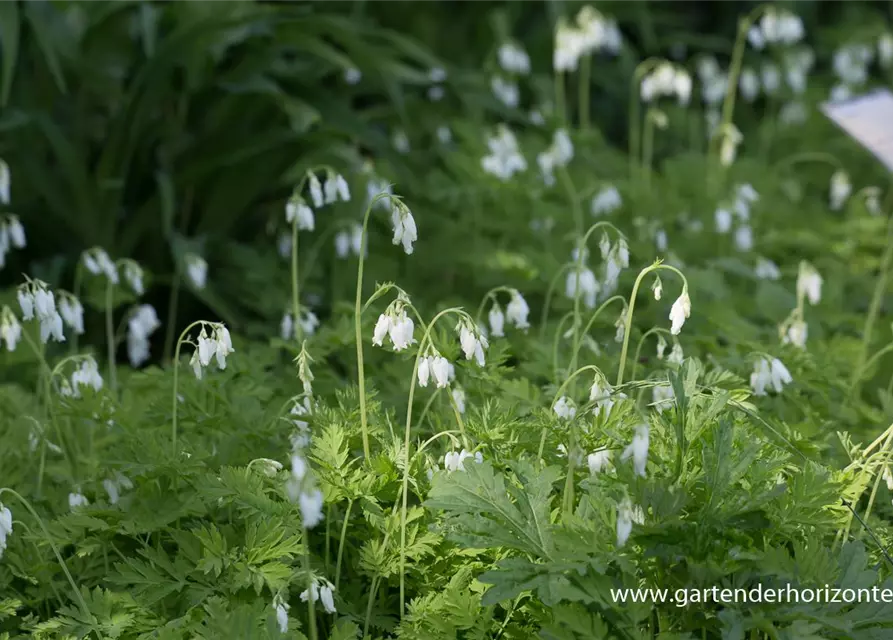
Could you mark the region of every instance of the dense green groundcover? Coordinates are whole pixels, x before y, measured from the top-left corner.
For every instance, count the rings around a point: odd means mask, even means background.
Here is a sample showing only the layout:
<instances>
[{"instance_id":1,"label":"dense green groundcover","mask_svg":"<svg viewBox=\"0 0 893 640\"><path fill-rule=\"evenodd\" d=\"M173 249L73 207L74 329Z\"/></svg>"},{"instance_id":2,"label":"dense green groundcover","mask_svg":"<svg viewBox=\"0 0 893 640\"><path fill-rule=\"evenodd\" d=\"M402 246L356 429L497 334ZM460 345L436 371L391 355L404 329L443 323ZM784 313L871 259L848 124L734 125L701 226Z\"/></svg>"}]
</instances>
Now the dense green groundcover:
<instances>
[{"instance_id":1,"label":"dense green groundcover","mask_svg":"<svg viewBox=\"0 0 893 640\"><path fill-rule=\"evenodd\" d=\"M130 3L0 2L0 447L0 638L249 638L576 639L881 640L893 637L893 604L863 596L892 588L893 372L888 286L893 248L886 170L822 116L818 105L881 86L893 76L893 38L886 5L793 3L790 11L740 3L466 3ZM789 588L858 594L862 602L777 600L718 603L715 591ZM677 602L617 600L625 588L667 589Z\"/></svg>"}]
</instances>

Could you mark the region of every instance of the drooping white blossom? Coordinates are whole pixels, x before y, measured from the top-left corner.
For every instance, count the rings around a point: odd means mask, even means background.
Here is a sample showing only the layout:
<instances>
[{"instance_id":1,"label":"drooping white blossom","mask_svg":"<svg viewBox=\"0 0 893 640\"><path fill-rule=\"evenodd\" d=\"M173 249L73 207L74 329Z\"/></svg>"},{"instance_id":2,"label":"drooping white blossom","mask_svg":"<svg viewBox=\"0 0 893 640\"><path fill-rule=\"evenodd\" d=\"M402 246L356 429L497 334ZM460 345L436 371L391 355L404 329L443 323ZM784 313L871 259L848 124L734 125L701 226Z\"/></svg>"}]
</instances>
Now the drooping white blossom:
<instances>
[{"instance_id":1,"label":"drooping white blossom","mask_svg":"<svg viewBox=\"0 0 893 640\"><path fill-rule=\"evenodd\" d=\"M670 311L669 318L671 322L671 334L678 335L686 319L690 317L691 308L691 304L687 289L683 289L682 293L673 304Z\"/></svg>"},{"instance_id":2,"label":"drooping white blossom","mask_svg":"<svg viewBox=\"0 0 893 640\"><path fill-rule=\"evenodd\" d=\"M646 468L649 446L649 426L644 423L636 427L636 432L630 445L627 446L621 456L621 460L624 461L632 457L634 470L636 474L642 477L646 477Z\"/></svg>"},{"instance_id":3,"label":"drooping white blossom","mask_svg":"<svg viewBox=\"0 0 893 640\"><path fill-rule=\"evenodd\" d=\"M457 471L465 471L464 462L470 458L475 462L479 464L483 462L483 457L480 451L472 453L463 448L460 452L448 452L444 457L444 469L450 473Z\"/></svg>"}]
</instances>

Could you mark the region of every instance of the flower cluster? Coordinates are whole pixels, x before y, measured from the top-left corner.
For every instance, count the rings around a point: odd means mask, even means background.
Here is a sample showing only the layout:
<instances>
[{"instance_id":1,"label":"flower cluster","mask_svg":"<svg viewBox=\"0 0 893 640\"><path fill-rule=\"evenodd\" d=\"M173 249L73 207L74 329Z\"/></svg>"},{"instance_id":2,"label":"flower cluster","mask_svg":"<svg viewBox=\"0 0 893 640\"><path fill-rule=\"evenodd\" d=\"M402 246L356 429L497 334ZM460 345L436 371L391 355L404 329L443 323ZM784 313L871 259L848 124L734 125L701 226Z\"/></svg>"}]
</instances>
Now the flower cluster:
<instances>
[{"instance_id":1,"label":"flower cluster","mask_svg":"<svg viewBox=\"0 0 893 640\"><path fill-rule=\"evenodd\" d=\"M449 473L457 471L465 471L464 464L465 460L470 458L475 462L479 464L483 462L483 458L480 451L472 453L463 448L460 452L451 451L444 455L444 469Z\"/></svg>"},{"instance_id":2,"label":"flower cluster","mask_svg":"<svg viewBox=\"0 0 893 640\"><path fill-rule=\"evenodd\" d=\"M360 256L362 249L362 226L358 224L353 224L349 230L342 230L337 233L334 240L336 255L341 259L346 259L352 254L356 256Z\"/></svg>"},{"instance_id":3,"label":"flower cluster","mask_svg":"<svg viewBox=\"0 0 893 640\"><path fill-rule=\"evenodd\" d=\"M736 248L740 251L750 251L753 247L753 234L749 223L750 217L750 207L759 200L759 195L750 184L737 185L732 205L722 204L715 212L716 231L723 234L729 233L735 226L734 241Z\"/></svg>"},{"instance_id":4,"label":"flower cluster","mask_svg":"<svg viewBox=\"0 0 893 640\"><path fill-rule=\"evenodd\" d=\"M372 342L374 346L382 346L385 336L389 338L395 351L402 351L415 342L414 335L414 323L411 317L407 314L406 308L410 301L401 294L379 317L374 329Z\"/></svg>"},{"instance_id":5,"label":"flower cluster","mask_svg":"<svg viewBox=\"0 0 893 640\"><path fill-rule=\"evenodd\" d=\"M553 404L553 411L558 417L564 420L572 420L576 415L577 410L574 401L566 396L562 396Z\"/></svg>"},{"instance_id":6,"label":"flower cluster","mask_svg":"<svg viewBox=\"0 0 893 640\"><path fill-rule=\"evenodd\" d=\"M65 324L69 326L77 335L81 335L85 332L84 325L84 309L79 299L72 294L65 291L59 290L59 302L58 306L59 312Z\"/></svg>"},{"instance_id":7,"label":"flower cluster","mask_svg":"<svg viewBox=\"0 0 893 640\"><path fill-rule=\"evenodd\" d=\"M517 107L520 101L520 90L517 83L514 80L506 78L501 75L493 75L491 79L491 88L495 97L508 108L513 108Z\"/></svg>"},{"instance_id":8,"label":"flower cluster","mask_svg":"<svg viewBox=\"0 0 893 640\"><path fill-rule=\"evenodd\" d=\"M129 361L133 367L138 367L148 360L150 352L149 336L161 326L155 308L147 303L136 307L132 310L128 320L127 349Z\"/></svg>"},{"instance_id":9,"label":"flower cluster","mask_svg":"<svg viewBox=\"0 0 893 640\"><path fill-rule=\"evenodd\" d=\"M644 514L641 508L637 505L633 505L627 496L618 507L617 514L616 528L617 534L617 546L621 547L625 545L631 533L633 523L640 524L644 524Z\"/></svg>"},{"instance_id":10,"label":"flower cluster","mask_svg":"<svg viewBox=\"0 0 893 640\"><path fill-rule=\"evenodd\" d=\"M91 387L95 393L99 391L103 388L103 380L99 372L97 363L94 358L90 356L86 356L81 359L80 365L76 368L71 377L70 384L67 379L63 379L60 388L60 392L63 396L77 398L81 398L81 387Z\"/></svg>"},{"instance_id":11,"label":"flower cluster","mask_svg":"<svg viewBox=\"0 0 893 640\"><path fill-rule=\"evenodd\" d=\"M437 388L444 388L448 386L450 381L455 375L453 365L444 357L432 348L429 354L420 359L417 374L420 387L427 387L430 378L434 379Z\"/></svg>"},{"instance_id":12,"label":"flower cluster","mask_svg":"<svg viewBox=\"0 0 893 640\"><path fill-rule=\"evenodd\" d=\"M226 368L226 357L234 351L228 329L221 323L203 323L190 363L197 379L201 379L203 368L209 366L212 358L216 357L217 367L222 370ZM208 330L211 332L209 337Z\"/></svg>"},{"instance_id":13,"label":"flower cluster","mask_svg":"<svg viewBox=\"0 0 893 640\"><path fill-rule=\"evenodd\" d=\"M530 59L527 53L519 43L507 41L500 46L497 53L498 60L500 66L505 72L518 75L528 75L530 72Z\"/></svg>"},{"instance_id":14,"label":"flower cluster","mask_svg":"<svg viewBox=\"0 0 893 640\"><path fill-rule=\"evenodd\" d=\"M642 101L647 103L665 96L670 97L675 95L680 105L687 105L691 97L692 85L692 79L687 70L682 67L669 62L663 62L655 67L652 71L644 76L641 82L640 93Z\"/></svg>"},{"instance_id":15,"label":"flower cluster","mask_svg":"<svg viewBox=\"0 0 893 640\"><path fill-rule=\"evenodd\" d=\"M298 329L300 329L300 334L310 336L314 334L320 323L318 318L314 312L303 307L300 310L300 315L297 322L295 322L292 311L288 309L284 314L280 326L280 334L283 340L297 339L299 336Z\"/></svg>"},{"instance_id":16,"label":"flower cluster","mask_svg":"<svg viewBox=\"0 0 893 640\"><path fill-rule=\"evenodd\" d=\"M602 374L597 373L590 388L589 401L594 403L592 414L597 417L602 415L607 418L616 404L627 398L626 394L622 393L615 393L612 387L607 381Z\"/></svg>"},{"instance_id":17,"label":"flower cluster","mask_svg":"<svg viewBox=\"0 0 893 640\"><path fill-rule=\"evenodd\" d=\"M456 326L456 330L459 334L460 345L467 360L474 358L479 366L483 367L485 363L484 351L488 348L489 344L487 339L478 327L473 324L468 318L462 317Z\"/></svg>"},{"instance_id":18,"label":"flower cluster","mask_svg":"<svg viewBox=\"0 0 893 640\"><path fill-rule=\"evenodd\" d=\"M821 298L823 279L817 270L809 263L805 261L801 261L796 286L797 296L798 300L805 298L813 305L819 304Z\"/></svg>"},{"instance_id":19,"label":"flower cluster","mask_svg":"<svg viewBox=\"0 0 893 640\"><path fill-rule=\"evenodd\" d=\"M121 490L129 490L133 488L133 484L131 480L119 472L116 472L113 477L105 479L102 483L109 497L110 504L115 505L120 501Z\"/></svg>"},{"instance_id":20,"label":"flower cluster","mask_svg":"<svg viewBox=\"0 0 893 640\"><path fill-rule=\"evenodd\" d=\"M761 396L766 395L766 390L768 386L776 393L781 393L785 384L793 382L790 372L781 361L776 358L769 359L765 358L761 358L755 363L754 370L750 378L751 387L755 396Z\"/></svg>"},{"instance_id":21,"label":"flower cluster","mask_svg":"<svg viewBox=\"0 0 893 640\"><path fill-rule=\"evenodd\" d=\"M71 511L75 511L78 509L89 505L89 500L81 493L79 488L74 488L76 490L68 494L68 503Z\"/></svg>"},{"instance_id":22,"label":"flower cluster","mask_svg":"<svg viewBox=\"0 0 893 640\"><path fill-rule=\"evenodd\" d=\"M530 326L528 322L529 307L526 301L517 289L510 289L511 300L506 307L505 313L495 300L488 314L488 320L490 328L490 334L494 337L504 337L504 327L506 320L512 325L521 330L526 330Z\"/></svg>"},{"instance_id":23,"label":"flower cluster","mask_svg":"<svg viewBox=\"0 0 893 640\"><path fill-rule=\"evenodd\" d=\"M84 252L82 256L83 263L86 269L93 275L103 275L108 279L110 283L117 285L119 281L119 276L117 267L105 250L99 247L94 247Z\"/></svg>"},{"instance_id":24,"label":"flower cluster","mask_svg":"<svg viewBox=\"0 0 893 640\"><path fill-rule=\"evenodd\" d=\"M760 50L769 45L792 45L802 40L805 34L803 23L799 16L787 10L769 7L764 13L758 24L751 27L747 33L748 40L754 49Z\"/></svg>"},{"instance_id":25,"label":"flower cluster","mask_svg":"<svg viewBox=\"0 0 893 640\"><path fill-rule=\"evenodd\" d=\"M593 197L591 201L590 209L593 216L601 216L609 214L622 206L622 198L618 190L612 185L606 185L597 192Z\"/></svg>"},{"instance_id":26,"label":"flower cluster","mask_svg":"<svg viewBox=\"0 0 893 640\"><path fill-rule=\"evenodd\" d=\"M392 243L395 245L402 244L406 254L412 254L413 250L413 244L417 239L417 229L415 221L411 211L400 199L391 199L392 205L391 214L392 218L393 234Z\"/></svg>"},{"instance_id":27,"label":"flower cluster","mask_svg":"<svg viewBox=\"0 0 893 640\"><path fill-rule=\"evenodd\" d=\"M603 471L607 471L613 467L611 459L612 457L612 451L607 449L603 449L587 455L587 464L590 474L595 475Z\"/></svg>"},{"instance_id":28,"label":"flower cluster","mask_svg":"<svg viewBox=\"0 0 893 640\"><path fill-rule=\"evenodd\" d=\"M26 239L24 229L18 217L10 214L0 218L0 270L5 266L6 256L11 247L18 249L26 248Z\"/></svg>"},{"instance_id":29,"label":"flower cluster","mask_svg":"<svg viewBox=\"0 0 893 640\"><path fill-rule=\"evenodd\" d=\"M553 67L556 72L571 72L576 71L581 57L600 51L604 51L616 55L620 50L622 43L622 37L615 21L606 18L591 6L585 6L578 12L574 25L563 19L558 24L555 36L555 47L553 57Z\"/></svg>"},{"instance_id":30,"label":"flower cluster","mask_svg":"<svg viewBox=\"0 0 893 640\"><path fill-rule=\"evenodd\" d=\"M19 287L17 293L18 301L23 313L23 320L28 321L36 318L40 324L40 336L41 342L46 343L51 335L56 342L65 342L62 317L56 308L54 295L45 282L30 279Z\"/></svg>"},{"instance_id":31,"label":"flower cluster","mask_svg":"<svg viewBox=\"0 0 893 640\"><path fill-rule=\"evenodd\" d=\"M303 602L307 602L308 598L313 602L320 601L323 607L326 612L332 614L336 613L333 597L334 585L327 580L322 578L317 578L311 584L309 588L301 593L300 597Z\"/></svg>"},{"instance_id":32,"label":"flower cluster","mask_svg":"<svg viewBox=\"0 0 893 640\"><path fill-rule=\"evenodd\" d=\"M545 151L537 155L537 162L539 167L544 181L546 185L551 186L555 184L554 170L558 167L564 167L572 160L574 153L573 143L565 129L557 129L554 134L551 146Z\"/></svg>"},{"instance_id":33,"label":"flower cluster","mask_svg":"<svg viewBox=\"0 0 893 640\"><path fill-rule=\"evenodd\" d=\"M441 101L445 94L445 90L442 83L447 79L447 71L441 67L432 67L429 71L428 78L432 85L428 87L427 96L433 102ZM396 139L401 133L405 140L405 133L401 131L396 133L394 143L396 148L403 153L408 152L409 148L408 139L404 145Z\"/></svg>"},{"instance_id":34,"label":"flower cluster","mask_svg":"<svg viewBox=\"0 0 893 640\"><path fill-rule=\"evenodd\" d=\"M490 153L481 158L481 166L484 171L504 181L508 181L517 173L527 171L527 161L520 152L517 140L512 131L505 124L499 124L496 135L488 137L487 144Z\"/></svg>"}]
</instances>

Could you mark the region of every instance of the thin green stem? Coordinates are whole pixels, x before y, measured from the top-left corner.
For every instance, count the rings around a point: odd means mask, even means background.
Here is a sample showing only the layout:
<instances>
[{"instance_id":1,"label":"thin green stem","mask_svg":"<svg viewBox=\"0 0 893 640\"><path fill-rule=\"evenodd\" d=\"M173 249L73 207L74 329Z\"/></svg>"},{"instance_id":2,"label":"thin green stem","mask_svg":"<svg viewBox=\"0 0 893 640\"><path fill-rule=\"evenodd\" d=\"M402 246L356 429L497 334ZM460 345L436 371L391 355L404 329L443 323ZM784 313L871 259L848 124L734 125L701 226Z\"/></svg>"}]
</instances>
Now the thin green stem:
<instances>
[{"instance_id":1,"label":"thin green stem","mask_svg":"<svg viewBox=\"0 0 893 640\"><path fill-rule=\"evenodd\" d=\"M300 321L300 297L299 280L298 276L299 246L298 222L296 215L292 223L291 275L292 285L293 318L294 334L299 345L302 340L302 325Z\"/></svg>"},{"instance_id":2,"label":"thin green stem","mask_svg":"<svg viewBox=\"0 0 893 640\"><path fill-rule=\"evenodd\" d=\"M32 506L29 501L16 491L10 488L5 487L0 489L0 495L7 493L17 498L22 505L26 508L37 521L43 533L58 561L74 593L75 598L82 610L84 617L84 621L88 622L94 619L80 591L50 534L43 520Z\"/></svg>"},{"instance_id":3,"label":"thin green stem","mask_svg":"<svg viewBox=\"0 0 893 640\"><path fill-rule=\"evenodd\" d=\"M665 333L672 336L669 330L659 327L654 327L650 329L639 339L635 353L632 367L631 378L635 380L641 350L646 340L649 336L654 334ZM628 331L628 327L624 329Z\"/></svg>"},{"instance_id":4,"label":"thin green stem","mask_svg":"<svg viewBox=\"0 0 893 640\"><path fill-rule=\"evenodd\" d=\"M574 267L576 263L570 262L562 265L553 277L549 284L544 302L543 309L541 313L540 332L540 339L544 341L546 333L546 324L554 292L554 289L558 281L564 273Z\"/></svg>"},{"instance_id":5,"label":"thin green stem","mask_svg":"<svg viewBox=\"0 0 893 640\"><path fill-rule=\"evenodd\" d=\"M655 263L643 269L638 275L634 285L627 309L627 315L625 321L623 344L619 364L617 381L615 386L621 386L623 382L623 377L629 342L629 338L632 330L632 319L638 290L644 276L653 271L664 269L672 271L678 274L683 279L683 291L685 294L688 290L687 280L682 272L672 266L659 263Z\"/></svg>"},{"instance_id":6,"label":"thin green stem","mask_svg":"<svg viewBox=\"0 0 893 640\"><path fill-rule=\"evenodd\" d=\"M750 27L764 10L770 5L761 5L739 21L737 34L731 60L726 94L723 102L721 123L715 131L724 132L731 126L732 122L739 80L743 61L743 57L747 41L747 35ZM711 147L713 154L719 154L719 142L721 137L717 136Z\"/></svg>"},{"instance_id":7,"label":"thin green stem","mask_svg":"<svg viewBox=\"0 0 893 640\"><path fill-rule=\"evenodd\" d=\"M642 168L643 184L646 190L650 190L651 172L654 141L654 132L656 127L656 123L654 119L654 109L652 108L647 111L644 123L644 137L642 155Z\"/></svg>"},{"instance_id":8,"label":"thin green stem","mask_svg":"<svg viewBox=\"0 0 893 640\"><path fill-rule=\"evenodd\" d=\"M578 76L579 88L578 86L579 93L578 97L579 103L579 119L581 131L585 133L589 131L590 122L589 124L590 109L589 105L590 95L591 65L591 53L586 53L582 58Z\"/></svg>"},{"instance_id":9,"label":"thin green stem","mask_svg":"<svg viewBox=\"0 0 893 640\"><path fill-rule=\"evenodd\" d=\"M178 304L181 281L181 270L178 262L172 277L168 306L168 314L163 357L164 362L169 362L173 348L173 341L175 336Z\"/></svg>"},{"instance_id":10,"label":"thin green stem","mask_svg":"<svg viewBox=\"0 0 893 640\"><path fill-rule=\"evenodd\" d=\"M365 616L363 630L363 638L367 637L371 619L373 605L377 590L379 580L378 576L374 576L371 583Z\"/></svg>"},{"instance_id":11,"label":"thin green stem","mask_svg":"<svg viewBox=\"0 0 893 640\"><path fill-rule=\"evenodd\" d=\"M105 307L105 323L110 385L113 397L117 398L117 378L115 356L115 342L113 318L114 283L109 279L106 286Z\"/></svg>"},{"instance_id":12,"label":"thin green stem","mask_svg":"<svg viewBox=\"0 0 893 640\"><path fill-rule=\"evenodd\" d=\"M310 640L318 640L317 627L315 613L315 600L312 596L314 583L313 575L311 571L308 531L305 527L303 530L304 564L304 568L307 575L308 582L307 593L309 634Z\"/></svg>"},{"instance_id":13,"label":"thin green stem","mask_svg":"<svg viewBox=\"0 0 893 640\"><path fill-rule=\"evenodd\" d=\"M851 383L851 394L858 395L858 386L863 370L863 365L868 352L874 325L877 319L882 301L887 289L893 254L893 214L887 224L886 243L880 266L880 273L874 290L865 322L859 354ZM885 204L887 210L893 203L893 187L888 192Z\"/></svg>"},{"instance_id":14,"label":"thin green stem","mask_svg":"<svg viewBox=\"0 0 893 640\"><path fill-rule=\"evenodd\" d=\"M625 303L626 299L622 296L618 294L613 296L602 303L593 313L580 335L582 337L587 335L595 321L607 306L616 301L621 301ZM575 348L579 351L583 343L579 342Z\"/></svg>"},{"instance_id":15,"label":"thin green stem","mask_svg":"<svg viewBox=\"0 0 893 640\"><path fill-rule=\"evenodd\" d=\"M346 533L353 504L353 499L349 499L344 517L340 535L336 561L335 576L335 581L334 583L337 591L340 581L340 577Z\"/></svg>"},{"instance_id":16,"label":"thin green stem","mask_svg":"<svg viewBox=\"0 0 893 640\"><path fill-rule=\"evenodd\" d=\"M556 114L560 126L564 126L567 120L566 109L566 105L564 81L564 72L555 72L554 77L555 105Z\"/></svg>"},{"instance_id":17,"label":"thin green stem","mask_svg":"<svg viewBox=\"0 0 893 640\"><path fill-rule=\"evenodd\" d=\"M361 428L364 456L368 460L370 456L370 449L365 387L364 360L361 322L363 274L367 244L367 231L369 218L374 204L380 199L393 197L386 193L381 193L370 200L363 217L360 253L358 259L356 292L355 299L355 337L357 356L358 381L361 421Z\"/></svg>"},{"instance_id":18,"label":"thin green stem","mask_svg":"<svg viewBox=\"0 0 893 640\"><path fill-rule=\"evenodd\" d=\"M185 328L177 340L173 364L173 375L172 406L171 412L172 414L172 453L176 458L177 448L178 426L178 377L180 354L180 349L185 337L190 330L197 326L204 325L205 321L200 320L192 323Z\"/></svg>"},{"instance_id":19,"label":"thin green stem","mask_svg":"<svg viewBox=\"0 0 893 640\"><path fill-rule=\"evenodd\" d=\"M807 151L793 154L782 159L775 166L775 174L780 174L785 170L796 164L807 162L817 162L826 164L837 170L844 170L843 164L834 156L829 153L817 151Z\"/></svg>"},{"instance_id":20,"label":"thin green stem","mask_svg":"<svg viewBox=\"0 0 893 640\"><path fill-rule=\"evenodd\" d=\"M569 319L574 319L575 322L574 311L569 311L560 319L553 338L552 352L553 374L556 380L559 375L558 348L565 322Z\"/></svg>"},{"instance_id":21,"label":"thin green stem","mask_svg":"<svg viewBox=\"0 0 893 640\"><path fill-rule=\"evenodd\" d=\"M604 377L600 369L594 365L585 365L572 373L559 387L550 406L550 411L553 411L556 403L561 397L563 393L566 389L576 378L580 374L590 370L594 370ZM542 461L546 436L548 430L548 426L544 426L542 430L540 443L538 451L538 458Z\"/></svg>"},{"instance_id":22,"label":"thin green stem","mask_svg":"<svg viewBox=\"0 0 893 640\"><path fill-rule=\"evenodd\" d=\"M410 464L410 458L409 454L411 427L412 409L419 363L427 345L431 339L431 331L439 319L451 313L457 313L467 316L458 306L439 311L427 326L417 349L411 378L407 404L407 411L404 435L404 447L403 451L404 461L402 488L400 559L400 618L404 617L405 591L406 532L406 522L408 506L408 491Z\"/></svg>"}]
</instances>

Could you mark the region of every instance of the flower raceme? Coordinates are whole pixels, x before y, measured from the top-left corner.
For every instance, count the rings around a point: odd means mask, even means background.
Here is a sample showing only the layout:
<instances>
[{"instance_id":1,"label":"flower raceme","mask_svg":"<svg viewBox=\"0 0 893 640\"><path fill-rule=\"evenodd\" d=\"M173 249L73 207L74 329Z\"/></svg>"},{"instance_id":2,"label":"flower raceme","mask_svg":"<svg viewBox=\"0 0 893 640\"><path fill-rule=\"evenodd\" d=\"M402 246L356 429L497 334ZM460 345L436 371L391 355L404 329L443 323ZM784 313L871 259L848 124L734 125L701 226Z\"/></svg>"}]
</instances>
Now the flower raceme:
<instances>
[{"instance_id":1,"label":"flower raceme","mask_svg":"<svg viewBox=\"0 0 893 640\"><path fill-rule=\"evenodd\" d=\"M798 300L802 300L804 295L813 306L820 302L822 289L823 279L816 269L809 263L805 261L801 261L796 286Z\"/></svg>"},{"instance_id":2,"label":"flower raceme","mask_svg":"<svg viewBox=\"0 0 893 640\"><path fill-rule=\"evenodd\" d=\"M81 387L91 387L95 393L99 391L103 388L103 380L99 372L97 362L90 356L83 358L79 366L72 374L70 384L65 379L62 384L60 392L64 396L79 398L81 397Z\"/></svg>"},{"instance_id":3,"label":"flower raceme","mask_svg":"<svg viewBox=\"0 0 893 640\"><path fill-rule=\"evenodd\" d=\"M334 585L327 580L323 579L316 579L309 588L303 591L300 595L301 600L305 602L309 599L313 602L320 601L323 607L326 612L332 614L336 613L333 597L333 593L335 589Z\"/></svg>"},{"instance_id":4,"label":"flower raceme","mask_svg":"<svg viewBox=\"0 0 893 640\"><path fill-rule=\"evenodd\" d=\"M133 367L138 367L148 360L150 352L149 336L161 326L155 308L148 304L144 304L134 308L131 312L128 322L127 345L128 357Z\"/></svg>"},{"instance_id":5,"label":"flower raceme","mask_svg":"<svg viewBox=\"0 0 893 640\"><path fill-rule=\"evenodd\" d=\"M0 311L0 347L4 341L9 352L15 351L16 347L22 336L22 327L12 310L5 305Z\"/></svg>"},{"instance_id":6,"label":"flower raceme","mask_svg":"<svg viewBox=\"0 0 893 640\"><path fill-rule=\"evenodd\" d=\"M754 370L750 378L751 387L755 396L762 396L766 395L766 389L770 388L776 393L781 393L785 384L790 384L793 380L791 374L782 362L776 358L761 358L755 363Z\"/></svg>"},{"instance_id":7,"label":"flower raceme","mask_svg":"<svg viewBox=\"0 0 893 640\"><path fill-rule=\"evenodd\" d=\"M448 360L435 351L433 353L420 359L418 370L418 378L420 387L427 387L430 378L434 379L437 388L444 388L448 386L450 381L451 364Z\"/></svg>"},{"instance_id":8,"label":"flower raceme","mask_svg":"<svg viewBox=\"0 0 893 640\"><path fill-rule=\"evenodd\" d=\"M209 323L203 325L197 341L195 350L190 361L196 378L201 379L203 368L209 366L212 359L216 357L217 367L222 370L226 368L226 357L234 351L228 329L221 323ZM207 326L211 331L211 336L208 335Z\"/></svg>"},{"instance_id":9,"label":"flower raceme","mask_svg":"<svg viewBox=\"0 0 893 640\"><path fill-rule=\"evenodd\" d=\"M412 254L414 249L413 244L417 239L417 229L415 221L411 211L401 200L396 199L392 199L392 216L393 234L392 243L395 245L402 244L406 254Z\"/></svg>"},{"instance_id":10,"label":"flower raceme","mask_svg":"<svg viewBox=\"0 0 893 640\"><path fill-rule=\"evenodd\" d=\"M395 351L402 351L415 342L414 335L414 323L412 319L406 312L405 306L409 301L401 295L379 317L374 328L372 342L374 346L382 346L385 338L389 338Z\"/></svg>"},{"instance_id":11,"label":"flower raceme","mask_svg":"<svg viewBox=\"0 0 893 640\"><path fill-rule=\"evenodd\" d=\"M612 468L612 464L611 460L612 456L612 451L607 449L603 449L590 454L587 457L587 464L591 475L595 475L603 471L607 471Z\"/></svg>"},{"instance_id":12,"label":"flower raceme","mask_svg":"<svg viewBox=\"0 0 893 640\"><path fill-rule=\"evenodd\" d=\"M459 334L460 345L467 360L474 358L479 366L483 367L485 363L484 351L488 348L489 344L486 338L478 327L474 326L467 318L461 318L455 329Z\"/></svg>"},{"instance_id":13,"label":"flower raceme","mask_svg":"<svg viewBox=\"0 0 893 640\"><path fill-rule=\"evenodd\" d=\"M193 253L189 253L184 256L184 260L186 268L186 273L189 281L196 289L201 290L205 288L207 280L208 264L203 258Z\"/></svg>"},{"instance_id":14,"label":"flower raceme","mask_svg":"<svg viewBox=\"0 0 893 640\"><path fill-rule=\"evenodd\" d=\"M18 249L26 248L26 240L24 228L19 220L17 216L10 214L0 218L0 268L4 268L6 256L11 246Z\"/></svg>"},{"instance_id":15,"label":"flower raceme","mask_svg":"<svg viewBox=\"0 0 893 640\"><path fill-rule=\"evenodd\" d=\"M73 295L63 291L59 291L60 296L58 308L60 314L65 324L72 328L76 334L81 335L84 333L84 310L80 301Z\"/></svg>"},{"instance_id":16,"label":"flower raceme","mask_svg":"<svg viewBox=\"0 0 893 640\"><path fill-rule=\"evenodd\" d=\"M444 457L444 469L449 473L457 471L465 471L464 463L466 459L470 458L477 463L483 463L483 458L481 452L472 453L463 448L460 452L448 452Z\"/></svg>"},{"instance_id":17,"label":"flower raceme","mask_svg":"<svg viewBox=\"0 0 893 640\"><path fill-rule=\"evenodd\" d=\"M58 342L65 342L62 317L56 308L54 295L45 282L30 279L18 288L17 295L19 303L23 313L23 320L28 321L36 318L40 325L40 336L41 342L46 343L51 336Z\"/></svg>"},{"instance_id":18,"label":"flower raceme","mask_svg":"<svg viewBox=\"0 0 893 640\"><path fill-rule=\"evenodd\" d=\"M576 415L576 406L572 399L571 399L566 396L561 396L555 403L553 407L554 413L560 418L566 420L572 420Z\"/></svg>"},{"instance_id":19,"label":"flower raceme","mask_svg":"<svg viewBox=\"0 0 893 640\"><path fill-rule=\"evenodd\" d=\"M104 249L97 247L93 247L83 253L83 263L86 269L93 275L103 275L113 284L118 284L119 280L119 274L116 266Z\"/></svg>"}]
</instances>

